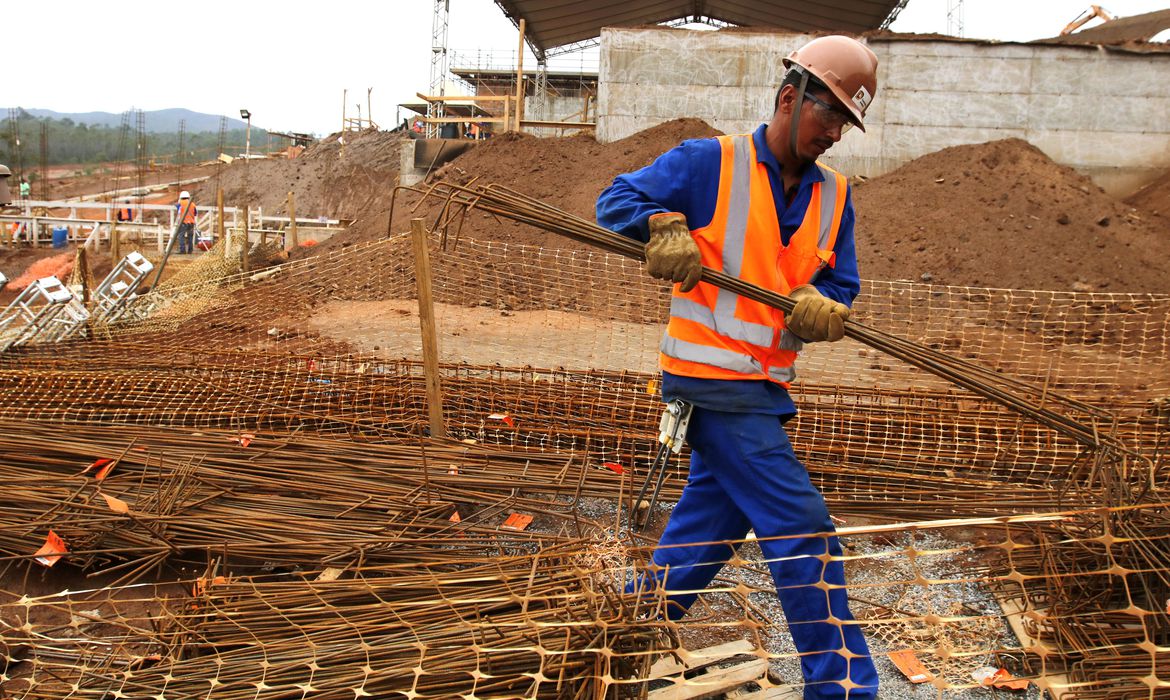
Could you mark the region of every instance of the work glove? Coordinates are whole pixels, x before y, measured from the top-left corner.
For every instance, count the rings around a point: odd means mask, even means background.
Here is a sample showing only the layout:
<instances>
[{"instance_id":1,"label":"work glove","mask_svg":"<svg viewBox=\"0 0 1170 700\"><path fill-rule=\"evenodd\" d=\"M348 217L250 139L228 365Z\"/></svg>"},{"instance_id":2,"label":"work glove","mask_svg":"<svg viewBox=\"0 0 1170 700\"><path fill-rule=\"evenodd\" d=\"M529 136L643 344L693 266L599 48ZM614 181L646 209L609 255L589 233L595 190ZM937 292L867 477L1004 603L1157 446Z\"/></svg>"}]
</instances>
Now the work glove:
<instances>
[{"instance_id":1,"label":"work glove","mask_svg":"<svg viewBox=\"0 0 1170 700\"><path fill-rule=\"evenodd\" d=\"M850 309L845 305L823 296L814 285L800 285L790 290L789 297L796 302L795 308L786 317L786 325L788 330L807 342L826 341L836 341L844 338L844 323L850 315Z\"/></svg>"},{"instance_id":2,"label":"work glove","mask_svg":"<svg viewBox=\"0 0 1170 700\"><path fill-rule=\"evenodd\" d=\"M645 247L648 273L653 277L679 283L682 292L687 292L694 288L700 279L702 268L700 251L690 232L683 214L675 212L664 212L649 216L648 224L650 238Z\"/></svg>"}]
</instances>

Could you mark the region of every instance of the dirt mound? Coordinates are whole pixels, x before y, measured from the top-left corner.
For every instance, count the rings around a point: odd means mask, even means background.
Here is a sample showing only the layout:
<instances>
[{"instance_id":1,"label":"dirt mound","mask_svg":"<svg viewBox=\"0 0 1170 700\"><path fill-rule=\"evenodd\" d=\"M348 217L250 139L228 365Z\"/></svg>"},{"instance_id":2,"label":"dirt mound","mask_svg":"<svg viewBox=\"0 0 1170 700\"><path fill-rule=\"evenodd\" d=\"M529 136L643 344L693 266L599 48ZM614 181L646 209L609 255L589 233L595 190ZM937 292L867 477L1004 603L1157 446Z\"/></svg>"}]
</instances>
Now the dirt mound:
<instances>
[{"instance_id":1,"label":"dirt mound","mask_svg":"<svg viewBox=\"0 0 1170 700\"><path fill-rule=\"evenodd\" d=\"M1170 279L1161 273L1162 262L1170 257L1170 239L1163 219L1147 215L1108 195L1087 178L1055 162L1023 140L1010 140L949 148L918 159L893 172L855 187L858 216L858 251L863 276L870 279L907 279L945 284L1021 288L1170 293ZM685 139L709 137L720 133L699 119L672 121L609 144L599 144L590 134L548 139L508 132L473 148L438 170L430 180L502 184L591 220L597 195L619 174L641 168ZM299 173L301 188L318 187L322 204L344 202L358 221L348 233L293 256L312 255L385 236L388 230L408 231L410 217L421 216L430 224L437 218L440 206L432 201L417 207L419 196L407 193L397 202L393 225L387 228L394 169L384 143L360 144L355 137L344 149L335 137L311 149L288 166L319 169L320 174ZM582 250L586 246L478 211L463 219L459 235L484 240ZM276 187L277 206L294 181ZM298 191L298 212L306 209ZM341 214L335 206L320 213Z\"/></svg>"},{"instance_id":2,"label":"dirt mound","mask_svg":"<svg viewBox=\"0 0 1170 700\"><path fill-rule=\"evenodd\" d=\"M1038 289L1170 293L1170 280L1163 268L1170 255L1170 237L1163 224L1142 216L1070 168L1058 164L1024 140L1010 139L982 144L952 147L921 157L892 172L855 187L858 252L862 275L871 279L911 279L943 284Z\"/></svg>"},{"instance_id":3,"label":"dirt mound","mask_svg":"<svg viewBox=\"0 0 1170 700\"><path fill-rule=\"evenodd\" d=\"M430 179L461 183L497 184L512 188L578 215L592 219L597 196L619 174L640 168L652 162L657 156L686 139L711 137L721 133L699 119L681 119L665 123L610 144L601 144L591 135L545 138L509 132L483 142L437 170ZM586 248L564 238L475 211L465 219L460 235L479 239L574 249ZM348 236L331 239L319 246L312 254L386 236L390 194L387 188L376 215L365 214L362 224L353 226ZM393 231L408 231L410 218L421 215L431 223L439 210L438 204L426 203L416 211L417 195L402 196L394 215Z\"/></svg>"},{"instance_id":4,"label":"dirt mound","mask_svg":"<svg viewBox=\"0 0 1170 700\"><path fill-rule=\"evenodd\" d=\"M16 276L8 282L7 288L15 292L21 292L38 279L53 276L66 283L69 275L73 268L74 252L66 252L46 257L42 257L33 261L22 273Z\"/></svg>"},{"instance_id":5,"label":"dirt mound","mask_svg":"<svg viewBox=\"0 0 1170 700\"><path fill-rule=\"evenodd\" d=\"M238 160L220 172L217 183L224 188L225 202L241 206L263 207L265 214L287 215L287 193L295 192L297 216L324 216L347 219L360 219L379 198L389 196L399 173L401 144L410 137L400 132L366 131L332 135L308 148L295 159ZM215 202L217 179L213 177L194 192L197 201L209 206Z\"/></svg>"},{"instance_id":6,"label":"dirt mound","mask_svg":"<svg viewBox=\"0 0 1170 700\"><path fill-rule=\"evenodd\" d=\"M1143 187L1128 197L1123 201L1147 212L1161 216L1165 219L1170 220L1170 171L1168 171L1159 178Z\"/></svg>"}]
</instances>

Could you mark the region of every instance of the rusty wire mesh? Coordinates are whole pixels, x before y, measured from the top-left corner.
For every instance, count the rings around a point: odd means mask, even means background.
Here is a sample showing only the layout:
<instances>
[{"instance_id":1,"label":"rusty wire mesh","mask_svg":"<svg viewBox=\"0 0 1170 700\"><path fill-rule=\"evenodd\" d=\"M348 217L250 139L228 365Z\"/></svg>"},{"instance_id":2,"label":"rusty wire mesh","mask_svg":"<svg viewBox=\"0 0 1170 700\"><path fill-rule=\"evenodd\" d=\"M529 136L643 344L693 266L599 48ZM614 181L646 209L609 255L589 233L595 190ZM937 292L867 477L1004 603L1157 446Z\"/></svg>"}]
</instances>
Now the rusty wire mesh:
<instances>
[{"instance_id":1,"label":"rusty wire mesh","mask_svg":"<svg viewBox=\"0 0 1170 700\"><path fill-rule=\"evenodd\" d=\"M718 674L693 670L647 680L652 663L733 639L746 640L765 669L746 687L799 686L798 664L760 550L749 541L682 622L660 620L649 602L621 594L654 541L627 533L623 513L652 453L658 407L653 369L668 295L632 262L612 256L464 240L433 255L446 422L457 443L428 440L410 240L400 236L253 272L234 272L231 253L136 301L141 319L93 330L92 337L0 355L1 474L9 486L0 509L0 545L11 582L49 578L75 566L124 584L83 593L6 596L2 609L5 690L17 697L276 697L289 692L416 697L604 697L701 688ZM879 663L886 697L961 697L981 691L971 671L994 665L1032 682L1031 690L1073 699L1170 697L1165 456L1170 388L1169 297L952 288L897 282L867 282L855 309L864 322L1093 403L1113 416L1108 431L1149 462L1107 461L1054 432L850 341L811 347L800 362L793 444L842 523L850 596ZM51 528L71 544L70 554L50 571L27 563ZM935 679L911 686L887 658L911 649ZM118 459L118 468L99 484L81 470L98 458ZM523 534L499 528L512 510L537 516ZM665 486L667 500L677 497L686 475L679 460ZM192 593L196 568L210 581L213 567L226 578ZM315 582L326 565L347 570L335 581ZM124 583L155 577L183 579L183 585ZM106 495L128 505L128 513L113 512Z\"/></svg>"}]
</instances>

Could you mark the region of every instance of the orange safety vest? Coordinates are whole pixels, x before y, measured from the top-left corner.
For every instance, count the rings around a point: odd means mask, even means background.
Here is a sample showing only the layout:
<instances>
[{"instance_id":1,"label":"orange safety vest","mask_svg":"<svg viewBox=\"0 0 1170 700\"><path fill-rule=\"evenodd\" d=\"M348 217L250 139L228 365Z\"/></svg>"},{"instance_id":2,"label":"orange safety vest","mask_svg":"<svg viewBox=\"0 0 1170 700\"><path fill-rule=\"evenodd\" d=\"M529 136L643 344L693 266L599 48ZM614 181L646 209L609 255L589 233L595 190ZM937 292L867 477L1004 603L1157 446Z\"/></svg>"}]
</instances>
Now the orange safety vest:
<instances>
[{"instance_id":1,"label":"orange safety vest","mask_svg":"<svg viewBox=\"0 0 1170 700\"><path fill-rule=\"evenodd\" d=\"M722 154L719 188L714 215L709 225L692 231L704 265L786 296L796 286L811 283L822 268L835 266L834 249L846 201L847 182L844 176L817 162L825 181L813 184L810 202L801 225L784 247L781 242L780 230L767 168L757 160L752 135L719 136ZM795 377L795 359L803 344L795 335L786 331L782 312L704 282L685 294L675 284L669 322L660 347L661 369L682 376L716 379L766 379L787 387Z\"/></svg>"},{"instance_id":2,"label":"orange safety vest","mask_svg":"<svg viewBox=\"0 0 1170 700\"><path fill-rule=\"evenodd\" d=\"M196 223L196 208L193 201L189 200L189 206L186 207L186 214L181 223L186 224L192 224ZM183 215L184 206L181 200L178 206L180 215Z\"/></svg>"}]
</instances>

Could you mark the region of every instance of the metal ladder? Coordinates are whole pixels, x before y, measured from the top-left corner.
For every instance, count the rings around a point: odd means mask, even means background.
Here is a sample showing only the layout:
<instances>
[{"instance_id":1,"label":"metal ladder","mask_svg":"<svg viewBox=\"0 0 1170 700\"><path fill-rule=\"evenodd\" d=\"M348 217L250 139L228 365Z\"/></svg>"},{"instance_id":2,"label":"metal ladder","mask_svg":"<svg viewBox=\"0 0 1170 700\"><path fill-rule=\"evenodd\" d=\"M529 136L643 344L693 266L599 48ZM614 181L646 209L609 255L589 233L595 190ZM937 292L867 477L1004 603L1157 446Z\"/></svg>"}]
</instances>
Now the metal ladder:
<instances>
[{"instance_id":1,"label":"metal ladder","mask_svg":"<svg viewBox=\"0 0 1170 700\"><path fill-rule=\"evenodd\" d=\"M130 253L121 260L98 286L93 296L95 303L93 315L95 319L108 324L114 323L124 317L131 302L137 298L136 290L154 268L153 264L136 251Z\"/></svg>"},{"instance_id":2,"label":"metal ladder","mask_svg":"<svg viewBox=\"0 0 1170 700\"><path fill-rule=\"evenodd\" d=\"M48 329L56 330L53 325L58 316L63 313L73 299L73 295L63 283L55 277L51 276L37 280L28 286L0 315L0 353L12 347L29 342ZM65 319L64 324L68 325L70 321Z\"/></svg>"}]
</instances>

